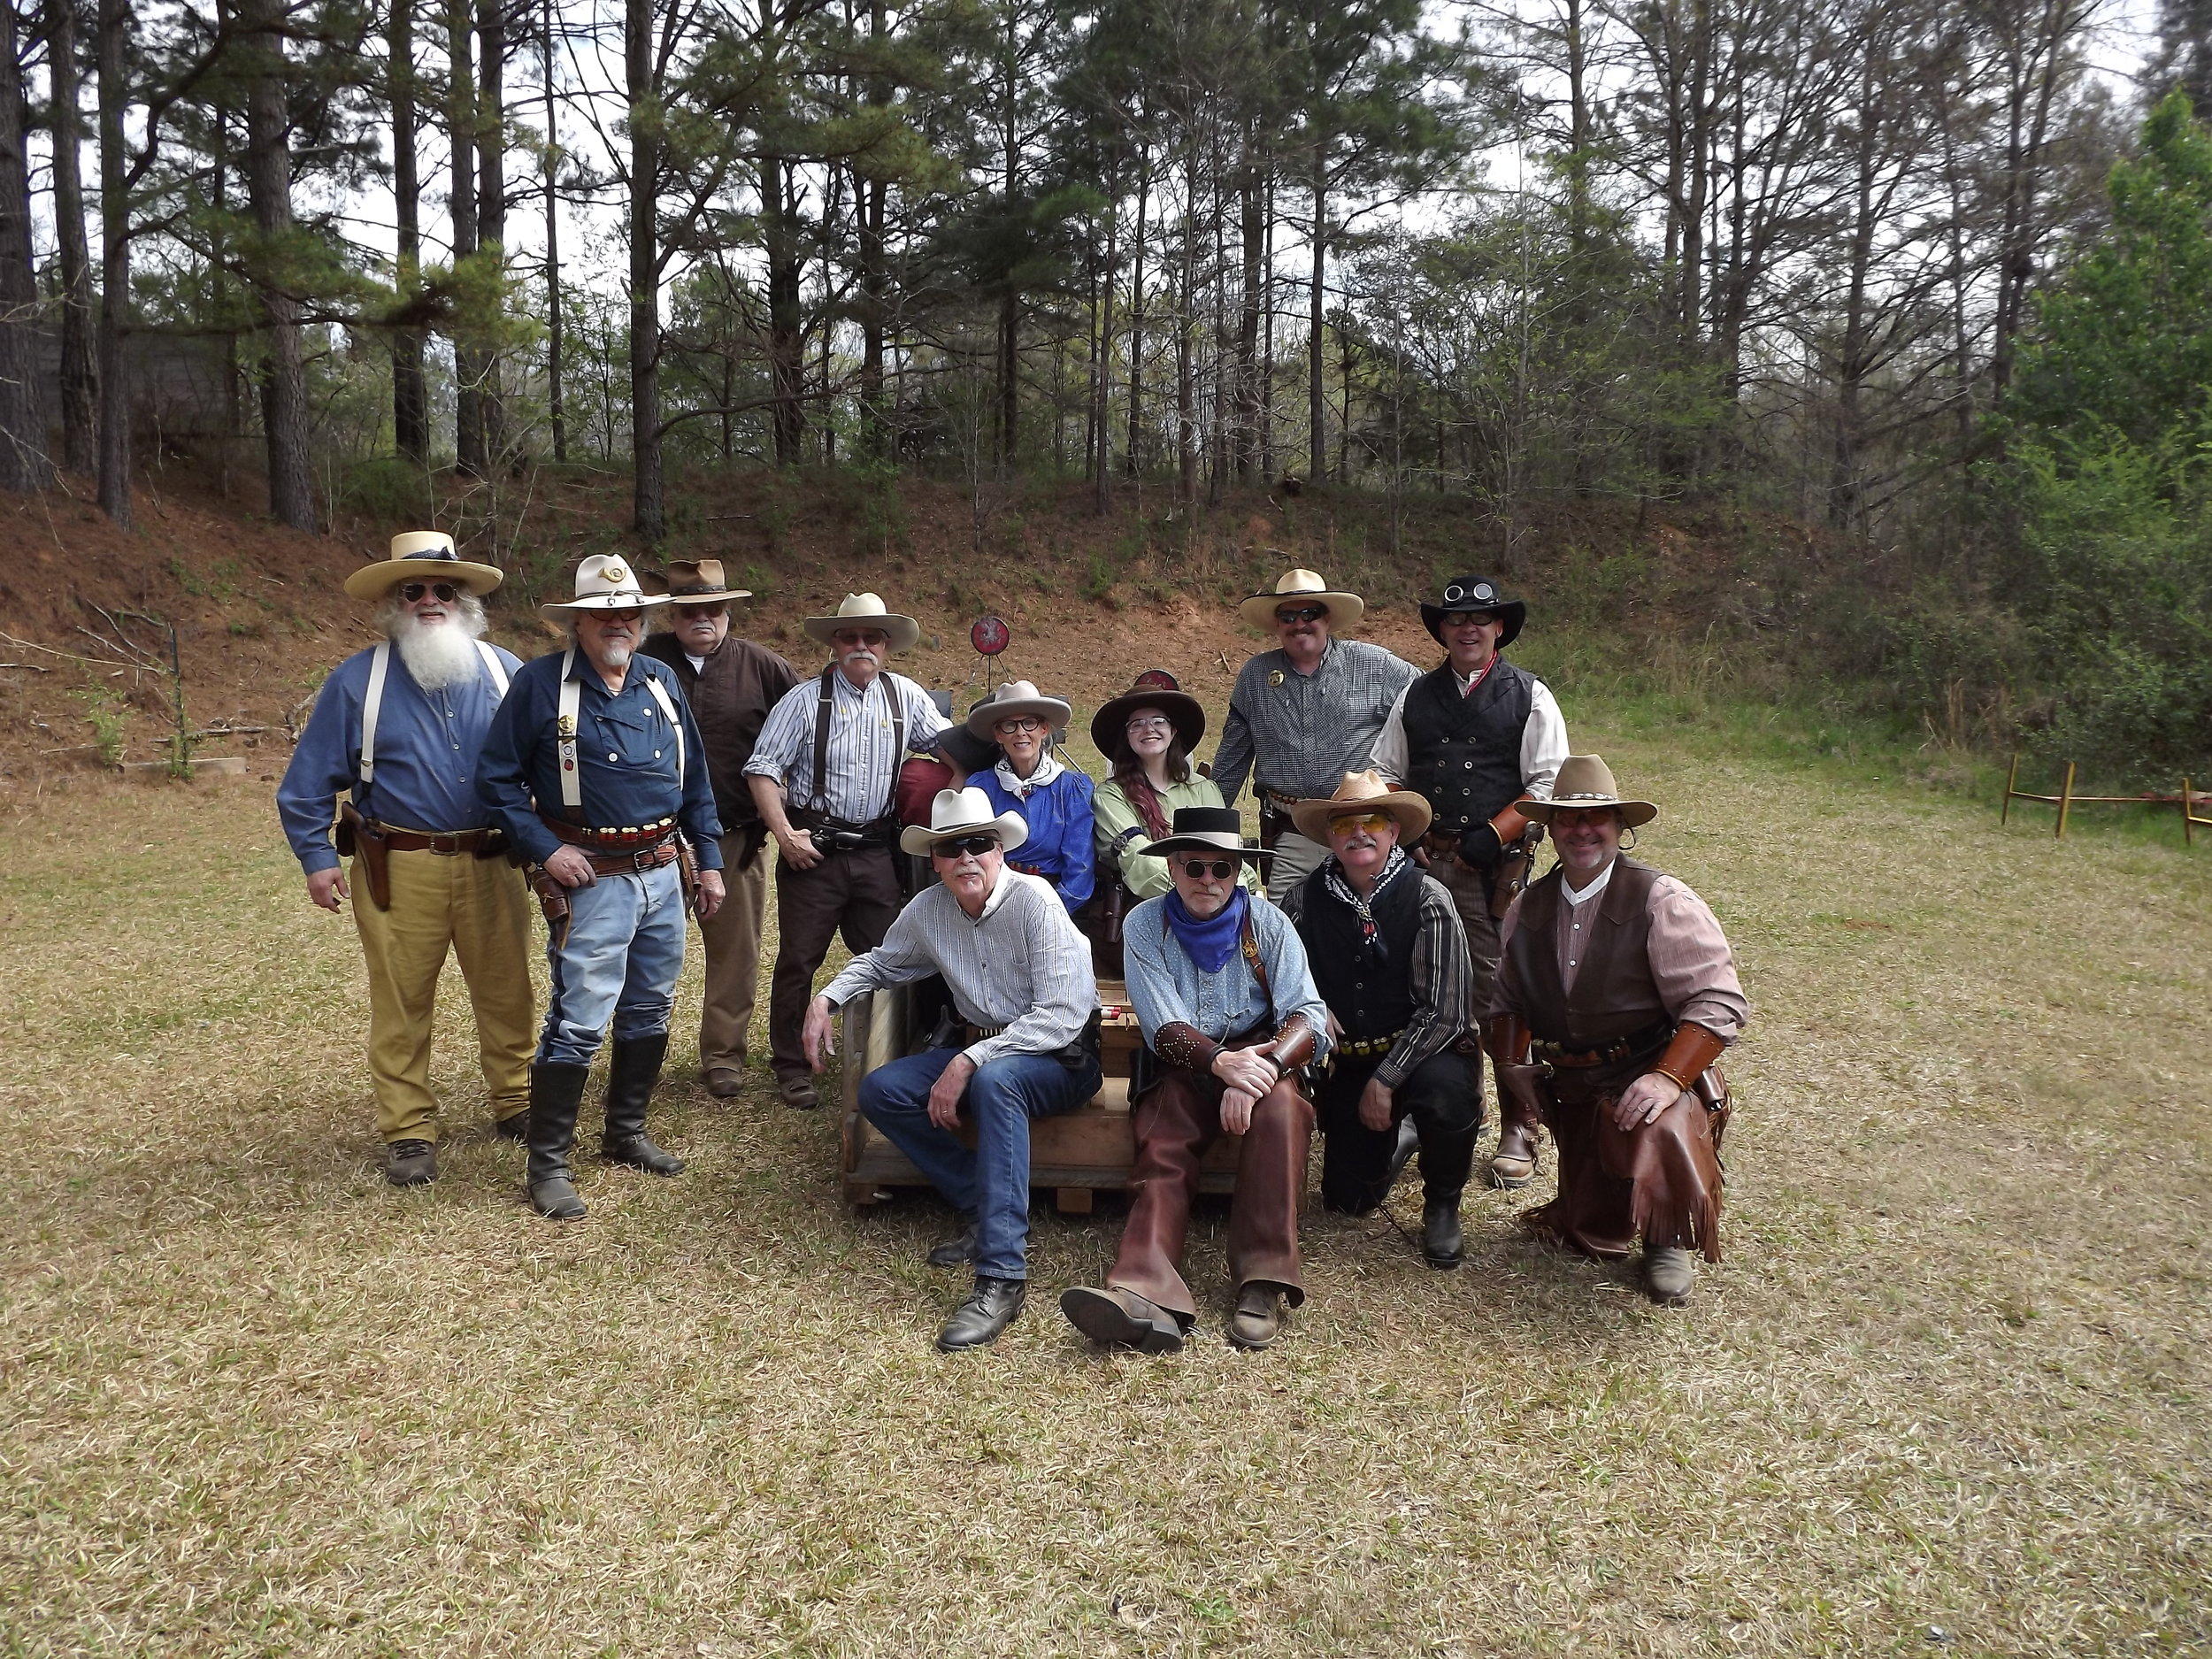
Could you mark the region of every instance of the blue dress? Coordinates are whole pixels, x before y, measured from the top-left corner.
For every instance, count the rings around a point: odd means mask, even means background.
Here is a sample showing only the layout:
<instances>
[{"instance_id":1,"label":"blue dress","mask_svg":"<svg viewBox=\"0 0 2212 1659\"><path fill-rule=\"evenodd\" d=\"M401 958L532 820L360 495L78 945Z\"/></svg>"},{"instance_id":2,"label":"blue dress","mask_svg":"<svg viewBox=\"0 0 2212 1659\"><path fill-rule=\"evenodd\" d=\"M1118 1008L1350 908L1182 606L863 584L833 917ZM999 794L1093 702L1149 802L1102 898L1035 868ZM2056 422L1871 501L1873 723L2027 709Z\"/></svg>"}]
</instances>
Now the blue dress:
<instances>
[{"instance_id":1,"label":"blue dress","mask_svg":"<svg viewBox=\"0 0 2212 1659\"><path fill-rule=\"evenodd\" d=\"M982 772L969 780L989 797L995 812L1014 811L1025 819L1027 838L1007 856L1009 865L1040 876L1052 884L1071 915L1088 902L1094 893L1094 783L1086 773L1068 766L1048 785L1033 789L1020 799L1006 789L995 770Z\"/></svg>"}]
</instances>

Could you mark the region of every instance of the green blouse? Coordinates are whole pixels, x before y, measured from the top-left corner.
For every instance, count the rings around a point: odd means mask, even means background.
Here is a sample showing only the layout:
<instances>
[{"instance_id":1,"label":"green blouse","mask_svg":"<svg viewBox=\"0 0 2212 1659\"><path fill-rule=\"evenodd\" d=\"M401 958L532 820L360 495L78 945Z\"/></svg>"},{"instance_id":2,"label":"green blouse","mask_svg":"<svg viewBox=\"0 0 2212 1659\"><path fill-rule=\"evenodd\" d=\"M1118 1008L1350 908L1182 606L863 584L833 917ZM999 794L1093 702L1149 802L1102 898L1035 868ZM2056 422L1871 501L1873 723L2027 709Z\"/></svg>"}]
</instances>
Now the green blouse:
<instances>
[{"instance_id":1,"label":"green blouse","mask_svg":"<svg viewBox=\"0 0 2212 1659\"><path fill-rule=\"evenodd\" d=\"M1098 879L1103 884L1110 872L1118 871L1120 879L1141 901L1166 894L1172 886L1165 859L1140 854L1134 849L1152 840L1141 816L1118 782L1110 780L1098 786L1093 803ZM1176 809L1188 807L1221 807L1225 804L1215 783L1194 772L1187 782L1170 787L1161 796L1163 809L1171 824ZM1247 886L1254 885L1253 868L1248 862L1245 876Z\"/></svg>"}]
</instances>

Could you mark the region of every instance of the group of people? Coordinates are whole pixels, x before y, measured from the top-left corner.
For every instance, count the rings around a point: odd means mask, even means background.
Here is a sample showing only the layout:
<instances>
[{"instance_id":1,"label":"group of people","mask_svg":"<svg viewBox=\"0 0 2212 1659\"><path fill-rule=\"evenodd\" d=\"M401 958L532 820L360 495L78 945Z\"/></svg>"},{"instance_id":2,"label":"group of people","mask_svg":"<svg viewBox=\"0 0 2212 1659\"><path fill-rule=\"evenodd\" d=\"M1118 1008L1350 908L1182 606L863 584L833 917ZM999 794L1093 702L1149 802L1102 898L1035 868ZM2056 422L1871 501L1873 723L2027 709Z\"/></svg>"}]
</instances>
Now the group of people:
<instances>
[{"instance_id":1,"label":"group of people","mask_svg":"<svg viewBox=\"0 0 2212 1659\"><path fill-rule=\"evenodd\" d=\"M1507 1189L1530 1184L1548 1125L1559 1156L1557 1197L1525 1217L1533 1229L1602 1259L1642 1250L1641 1285L1664 1305L1688 1300L1694 1248L1716 1260L1727 1088L1714 1064L1748 1018L1728 946L1709 909L1681 882L1624 855L1656 807L1623 795L1600 757L1573 756L1551 690L1501 655L1526 623L1526 603L1471 575L1420 608L1444 659L1428 672L1350 634L1364 603L1300 569L1240 609L1277 643L1243 665L1210 769L1194 759L1208 723L1200 702L1156 670L1099 709L1089 731L1110 772L1097 784L1060 750L1073 707L1025 680L1001 685L955 723L949 705L887 664L921 630L868 592L803 625L830 659L812 675L731 630L732 588L717 561L672 562L656 592L619 557L583 559L571 599L546 605L569 642L526 664L482 638L496 569L461 559L449 535L417 532L348 580L386 636L332 672L278 794L314 902L353 912L369 972L371 1070L390 1182L434 1180L438 1123L428 1077L432 1000L449 949L469 986L497 1136L527 1142L529 1201L554 1220L585 1215L571 1159L589 1064L609 1041L603 1156L664 1177L684 1167L645 1133L663 1063L690 916L699 920L706 963L698 1056L705 1088L725 1099L742 1087L772 862L780 933L769 1005L769 1062L786 1104L813 1108L841 1006L866 991L926 981L941 1010L927 1046L867 1073L860 1106L963 1217L931 1263L973 1269L973 1286L938 1337L948 1352L993 1342L1025 1305L1031 1120L1082 1108L1101 1088L1098 968L1122 972L1141 1034L1129 1088L1136 1156L1121 1250L1103 1285L1066 1290L1062 1310L1089 1337L1154 1353L1179 1349L1198 1317L1179 1261L1203 1158L1223 1134L1240 1138L1228 1244L1232 1343L1266 1348L1303 1297L1297 1227L1313 1128L1323 1130L1322 1203L1354 1216L1374 1211L1418 1153L1425 1260L1452 1269L1464 1257L1460 1209L1484 1120L1484 1055L1496 1080L1502 1127L1487 1176ZM550 999L534 1036L526 959L532 890L546 919ZM818 969L841 932L853 958L818 995ZM1260 839L1247 841L1235 802L1248 781L1259 803ZM1531 884L1535 844L1549 832L1558 862Z\"/></svg>"}]
</instances>

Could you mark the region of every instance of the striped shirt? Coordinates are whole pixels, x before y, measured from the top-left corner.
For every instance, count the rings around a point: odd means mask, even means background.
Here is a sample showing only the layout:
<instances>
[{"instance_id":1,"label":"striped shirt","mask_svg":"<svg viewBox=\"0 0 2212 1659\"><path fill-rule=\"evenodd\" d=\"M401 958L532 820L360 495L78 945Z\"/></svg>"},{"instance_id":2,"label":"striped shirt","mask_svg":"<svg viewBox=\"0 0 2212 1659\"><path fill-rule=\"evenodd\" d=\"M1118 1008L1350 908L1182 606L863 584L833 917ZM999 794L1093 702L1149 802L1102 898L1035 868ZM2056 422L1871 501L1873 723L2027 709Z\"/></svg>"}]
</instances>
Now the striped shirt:
<instances>
[{"instance_id":1,"label":"striped shirt","mask_svg":"<svg viewBox=\"0 0 2212 1659\"><path fill-rule=\"evenodd\" d=\"M1347 772L1365 768L1370 749L1397 698L1422 671L1381 647L1361 641L1333 640L1312 675L1300 674L1282 649L1261 652L1248 660L1237 679L1211 774L1225 803L1233 803L1248 778L1259 787L1299 799L1331 796Z\"/></svg>"},{"instance_id":2,"label":"striped shirt","mask_svg":"<svg viewBox=\"0 0 2212 1659\"><path fill-rule=\"evenodd\" d=\"M906 677L887 672L878 674L864 691L855 688L841 670L830 675L833 698L823 807L831 816L849 823L868 823L890 810L895 777L904 757L894 753L893 695L899 697L904 710L907 749L927 754L949 724L926 690ZM744 768L745 775L771 777L784 785L792 807L815 807L814 742L820 685L819 675L807 679L782 696L769 713Z\"/></svg>"},{"instance_id":3,"label":"striped shirt","mask_svg":"<svg viewBox=\"0 0 2212 1659\"><path fill-rule=\"evenodd\" d=\"M1394 1091L1417 1066L1441 1051L1468 1031L1472 976L1468 943L1451 895L1440 882L1416 869L1421 885L1417 932L1408 964L1414 1012L1394 1044L1373 1073L1374 1079ZM1307 882L1293 886L1280 905L1294 925L1302 923Z\"/></svg>"},{"instance_id":4,"label":"striped shirt","mask_svg":"<svg viewBox=\"0 0 2212 1659\"><path fill-rule=\"evenodd\" d=\"M1077 932L1054 887L1041 878L1002 868L979 918L969 918L948 887L928 887L904 907L879 947L851 960L824 992L833 1006L865 992L918 980L935 972L944 976L961 1017L973 1026L1001 1031L970 1046L964 1053L979 1067L1006 1054L1050 1054L1077 1039L1098 1002L1088 942Z\"/></svg>"}]
</instances>

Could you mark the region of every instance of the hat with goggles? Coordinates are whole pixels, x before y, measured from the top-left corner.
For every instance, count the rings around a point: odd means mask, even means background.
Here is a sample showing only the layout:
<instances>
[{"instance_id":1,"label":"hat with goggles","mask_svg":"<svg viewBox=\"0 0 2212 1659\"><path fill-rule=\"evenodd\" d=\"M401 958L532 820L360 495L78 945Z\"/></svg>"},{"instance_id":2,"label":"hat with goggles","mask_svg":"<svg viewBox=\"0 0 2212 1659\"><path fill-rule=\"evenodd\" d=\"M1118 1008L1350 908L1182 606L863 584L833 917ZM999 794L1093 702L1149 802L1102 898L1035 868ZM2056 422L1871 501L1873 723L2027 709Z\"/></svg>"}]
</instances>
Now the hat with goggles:
<instances>
[{"instance_id":1,"label":"hat with goggles","mask_svg":"<svg viewBox=\"0 0 2212 1659\"><path fill-rule=\"evenodd\" d=\"M1496 645L1501 649L1519 636L1525 621L1526 603L1520 599L1507 599L1493 579L1472 575L1455 577L1445 585L1440 603L1421 603L1419 609L1423 624L1439 643L1445 643L1440 628L1445 616L1458 613L1497 616L1503 626Z\"/></svg>"}]
</instances>

